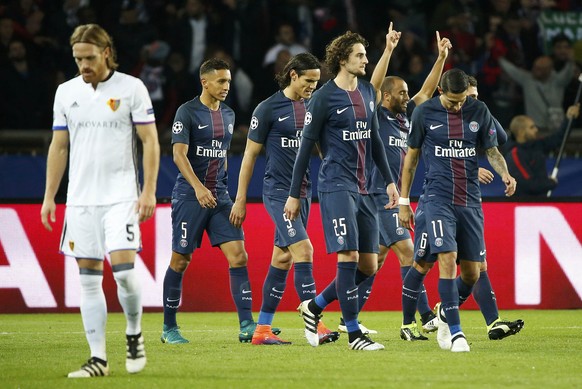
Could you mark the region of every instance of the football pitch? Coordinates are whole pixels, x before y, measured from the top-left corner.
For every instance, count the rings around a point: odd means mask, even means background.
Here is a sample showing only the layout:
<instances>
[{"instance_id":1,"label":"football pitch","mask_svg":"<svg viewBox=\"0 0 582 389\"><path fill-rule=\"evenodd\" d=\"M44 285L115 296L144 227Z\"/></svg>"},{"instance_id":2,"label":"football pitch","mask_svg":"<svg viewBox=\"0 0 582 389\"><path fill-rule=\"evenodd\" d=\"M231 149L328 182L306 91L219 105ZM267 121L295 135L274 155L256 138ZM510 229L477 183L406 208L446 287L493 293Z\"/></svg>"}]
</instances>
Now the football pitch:
<instances>
[{"instance_id":1,"label":"football pitch","mask_svg":"<svg viewBox=\"0 0 582 389\"><path fill-rule=\"evenodd\" d=\"M284 330L279 337L294 342L288 346L256 346L238 343L238 327L235 313L179 313L178 318L183 334L192 343L181 345L165 345L159 339L162 321L162 313L145 313L143 323L148 363L142 374L130 375L125 371L125 321L121 313L110 314L107 328L108 354L111 376L86 379L68 379L65 374L78 368L90 355L85 339L80 314L50 314L0 315L0 388L228 388L410 388L423 387L446 388L565 388L582 387L582 310L523 310L502 312L503 317L512 320L522 318L526 325L520 333L500 341L488 341L483 319L479 311L461 311L463 328L471 347L471 352L456 354L438 349L434 333L429 335L429 341L406 342L399 339L400 312L364 312L360 316L366 326L380 331L371 338L387 346L386 350L370 352L348 350L345 334L335 343L314 348L308 345L303 335L302 321L295 312L276 313L274 325ZM340 312L327 312L322 320L331 328L336 328Z\"/></svg>"}]
</instances>

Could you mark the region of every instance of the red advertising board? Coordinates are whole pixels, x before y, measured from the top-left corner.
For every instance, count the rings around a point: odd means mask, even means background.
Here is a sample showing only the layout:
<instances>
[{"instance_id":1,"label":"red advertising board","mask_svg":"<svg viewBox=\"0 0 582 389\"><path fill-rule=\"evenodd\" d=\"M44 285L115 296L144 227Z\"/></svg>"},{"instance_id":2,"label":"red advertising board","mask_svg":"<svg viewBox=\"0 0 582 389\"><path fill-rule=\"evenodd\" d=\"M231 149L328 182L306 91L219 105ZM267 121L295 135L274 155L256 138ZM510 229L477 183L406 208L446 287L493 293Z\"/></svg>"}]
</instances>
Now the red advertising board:
<instances>
[{"instance_id":1,"label":"red advertising board","mask_svg":"<svg viewBox=\"0 0 582 389\"><path fill-rule=\"evenodd\" d=\"M582 308L582 203L483 203L489 272L500 309L540 308L547 309ZM64 205L58 207L56 228L52 233L45 230L40 222L40 204L0 205L0 313L55 312L78 312L80 294L77 268L74 259L59 254L58 247L64 212ZM182 311L230 311L235 309L230 295L226 260L218 248L212 248L205 236L202 248L196 250L184 280ZM171 249L171 231L169 205L159 205L154 218L142 225L143 250L135 263L143 286L143 303L148 311L161 311L163 278L168 265ZM272 248L273 225L262 204L250 204L244 226L246 238L245 245L249 255L249 273L254 294L253 311L260 309L262 284L270 263ZM365 310L399 310L401 306L401 282L397 259L391 254L376 279L372 295ZM335 277L336 263L335 255L326 255L318 204L313 204L308 231L315 250L314 274L319 291ZM116 298L116 287L108 265L106 266L104 285L110 310L121 310ZM290 274L286 293L280 305L280 310L294 310L299 302ZM437 283L439 270L435 268L427 277L426 286L431 305L438 301ZM466 308L476 308L475 302L471 299L466 303ZM335 302L329 309L340 309Z\"/></svg>"}]
</instances>

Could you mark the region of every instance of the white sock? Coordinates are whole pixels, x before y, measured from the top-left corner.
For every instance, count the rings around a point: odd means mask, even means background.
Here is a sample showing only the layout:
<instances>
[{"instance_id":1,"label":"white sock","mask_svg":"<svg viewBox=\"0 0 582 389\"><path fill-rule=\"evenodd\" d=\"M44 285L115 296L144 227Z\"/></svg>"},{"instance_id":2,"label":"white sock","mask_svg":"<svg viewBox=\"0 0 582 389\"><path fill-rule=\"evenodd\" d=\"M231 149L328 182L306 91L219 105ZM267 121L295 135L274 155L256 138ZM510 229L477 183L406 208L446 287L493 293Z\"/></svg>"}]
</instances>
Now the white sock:
<instances>
[{"instance_id":1,"label":"white sock","mask_svg":"<svg viewBox=\"0 0 582 389\"><path fill-rule=\"evenodd\" d=\"M113 274L117 285L118 299L124 311L127 323L126 331L126 335L136 335L141 333L141 323L142 311L143 311L141 303L141 286L138 281L137 276L133 268L122 270L118 270L114 268Z\"/></svg>"},{"instance_id":2,"label":"white sock","mask_svg":"<svg viewBox=\"0 0 582 389\"><path fill-rule=\"evenodd\" d=\"M106 301L102 286L103 275L91 274L80 274L81 288L81 301L80 308L87 341L90 347L92 357L96 357L106 361L106 333L107 310Z\"/></svg>"}]
</instances>

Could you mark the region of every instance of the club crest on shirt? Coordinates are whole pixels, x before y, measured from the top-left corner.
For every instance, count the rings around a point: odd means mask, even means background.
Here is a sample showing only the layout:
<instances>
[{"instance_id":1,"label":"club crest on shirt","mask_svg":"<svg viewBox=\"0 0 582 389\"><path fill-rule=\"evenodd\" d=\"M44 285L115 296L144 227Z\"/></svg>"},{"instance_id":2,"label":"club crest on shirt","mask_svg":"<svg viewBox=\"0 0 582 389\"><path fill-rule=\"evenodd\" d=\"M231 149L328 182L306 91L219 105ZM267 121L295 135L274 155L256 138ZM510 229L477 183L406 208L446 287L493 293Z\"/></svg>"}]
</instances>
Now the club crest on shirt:
<instances>
[{"instance_id":1,"label":"club crest on shirt","mask_svg":"<svg viewBox=\"0 0 582 389\"><path fill-rule=\"evenodd\" d=\"M469 123L469 127L470 131L475 132L477 132L479 129L479 125L476 121L472 121Z\"/></svg>"},{"instance_id":2,"label":"club crest on shirt","mask_svg":"<svg viewBox=\"0 0 582 389\"><path fill-rule=\"evenodd\" d=\"M71 251L74 251L74 245L75 247L74 241L69 241L69 247Z\"/></svg>"},{"instance_id":3,"label":"club crest on shirt","mask_svg":"<svg viewBox=\"0 0 582 389\"><path fill-rule=\"evenodd\" d=\"M172 127L172 131L174 134L178 134L182 132L183 128L183 124L179 121L175 121Z\"/></svg>"},{"instance_id":4,"label":"club crest on shirt","mask_svg":"<svg viewBox=\"0 0 582 389\"><path fill-rule=\"evenodd\" d=\"M115 99L111 98L107 101L107 105L109 106L112 111L116 111L119 108L120 104L120 99Z\"/></svg>"}]
</instances>

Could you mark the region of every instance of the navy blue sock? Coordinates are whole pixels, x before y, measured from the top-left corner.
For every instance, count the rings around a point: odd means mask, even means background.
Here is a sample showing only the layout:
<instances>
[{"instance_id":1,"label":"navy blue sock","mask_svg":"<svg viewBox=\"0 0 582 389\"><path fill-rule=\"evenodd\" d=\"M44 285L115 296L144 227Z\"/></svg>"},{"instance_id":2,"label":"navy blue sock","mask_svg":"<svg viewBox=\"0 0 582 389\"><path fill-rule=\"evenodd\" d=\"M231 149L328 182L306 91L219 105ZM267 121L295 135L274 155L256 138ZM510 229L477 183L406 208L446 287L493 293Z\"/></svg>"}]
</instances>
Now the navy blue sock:
<instances>
[{"instance_id":1,"label":"navy blue sock","mask_svg":"<svg viewBox=\"0 0 582 389\"><path fill-rule=\"evenodd\" d=\"M459 295L455 280L453 279L439 279L438 285L438 289L445 317L452 335L462 331L460 322L459 307Z\"/></svg>"},{"instance_id":2,"label":"navy blue sock","mask_svg":"<svg viewBox=\"0 0 582 389\"><path fill-rule=\"evenodd\" d=\"M257 323L261 325L271 325L274 314L283 296L285 290L288 271L276 268L271 265L263 285L262 296L263 299Z\"/></svg>"},{"instance_id":3,"label":"navy blue sock","mask_svg":"<svg viewBox=\"0 0 582 389\"><path fill-rule=\"evenodd\" d=\"M168 267L164 278L163 289L163 301L164 323L168 328L176 327L177 325L176 317L180 302L181 297L183 273L179 273Z\"/></svg>"},{"instance_id":4,"label":"navy blue sock","mask_svg":"<svg viewBox=\"0 0 582 389\"><path fill-rule=\"evenodd\" d=\"M358 287L358 299L359 311L361 312L366 302L367 302L372 291L372 287L375 279L375 275L369 276L362 272L358 269L356 272L355 283Z\"/></svg>"},{"instance_id":5,"label":"navy blue sock","mask_svg":"<svg viewBox=\"0 0 582 389\"><path fill-rule=\"evenodd\" d=\"M236 268L229 268L230 284L231 293L236 307L240 323L246 320L253 320L252 315L252 295L248 275L248 271L246 266L242 267Z\"/></svg>"},{"instance_id":6,"label":"navy blue sock","mask_svg":"<svg viewBox=\"0 0 582 389\"><path fill-rule=\"evenodd\" d=\"M424 284L421 284L418 296L417 297L417 309L421 316L426 314L432 311L428 303L426 291ZM401 266L400 269L402 280L404 280L408 272L413 266Z\"/></svg>"},{"instance_id":7,"label":"navy blue sock","mask_svg":"<svg viewBox=\"0 0 582 389\"><path fill-rule=\"evenodd\" d=\"M459 276L455 279L459 295L459 306L461 306L470 296L472 292L473 286L468 285L464 282L460 276Z\"/></svg>"},{"instance_id":8,"label":"navy blue sock","mask_svg":"<svg viewBox=\"0 0 582 389\"><path fill-rule=\"evenodd\" d=\"M316 298L315 301L318 306L323 309L329 304L337 299L337 286L336 288L337 280L337 276Z\"/></svg>"},{"instance_id":9,"label":"navy blue sock","mask_svg":"<svg viewBox=\"0 0 582 389\"><path fill-rule=\"evenodd\" d=\"M357 267L357 262L338 262L337 267L336 286L338 298L343 318L349 334L349 332L359 331L358 316L358 288L355 283L355 278Z\"/></svg>"},{"instance_id":10,"label":"navy blue sock","mask_svg":"<svg viewBox=\"0 0 582 389\"><path fill-rule=\"evenodd\" d=\"M313 264L310 262L300 262L294 264L294 285L300 301L303 301L314 298L316 295L316 290L315 281L313 275Z\"/></svg>"},{"instance_id":11,"label":"navy blue sock","mask_svg":"<svg viewBox=\"0 0 582 389\"><path fill-rule=\"evenodd\" d=\"M499 318L499 314L494 291L493 291L487 271L480 272L480 277L474 286L473 291L473 295L485 319L487 325L489 325Z\"/></svg>"},{"instance_id":12,"label":"navy blue sock","mask_svg":"<svg viewBox=\"0 0 582 389\"><path fill-rule=\"evenodd\" d=\"M412 266L407 273L403 281L402 296L403 324L405 325L410 324L415 321L415 317L418 301L418 297L420 293L419 289L423 286L423 282L425 275L421 273Z\"/></svg>"}]
</instances>

